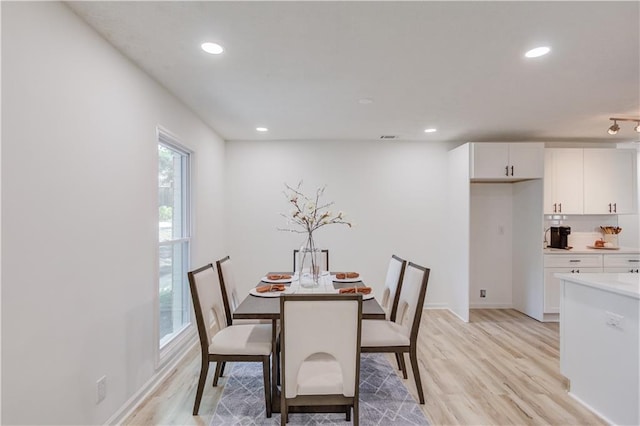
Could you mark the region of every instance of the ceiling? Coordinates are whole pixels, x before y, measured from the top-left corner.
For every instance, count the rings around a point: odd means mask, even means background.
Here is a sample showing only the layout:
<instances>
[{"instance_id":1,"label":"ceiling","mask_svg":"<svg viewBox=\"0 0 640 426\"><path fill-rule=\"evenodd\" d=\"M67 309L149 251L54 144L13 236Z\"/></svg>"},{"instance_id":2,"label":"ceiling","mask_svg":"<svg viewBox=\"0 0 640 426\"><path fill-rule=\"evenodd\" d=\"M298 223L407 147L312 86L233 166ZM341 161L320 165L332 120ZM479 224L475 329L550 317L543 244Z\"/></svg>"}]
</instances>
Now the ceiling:
<instances>
[{"instance_id":1,"label":"ceiling","mask_svg":"<svg viewBox=\"0 0 640 426\"><path fill-rule=\"evenodd\" d=\"M611 116L640 117L640 2L482 2L377 2L346 1L224 2L85 2L66 3L80 16L123 53L186 104L226 140L378 140L383 134L409 140L464 142L469 141L638 141L634 123L620 123L621 131L613 137L607 134ZM551 54L535 59L524 58L525 51L543 44L552 47ZM226 48L222 55L209 55L199 48L204 41L217 42ZM256 132L257 125L269 128L269 132ZM424 133L429 126L439 129L434 133ZM374 101L368 104L360 103L363 98Z\"/></svg>"}]
</instances>

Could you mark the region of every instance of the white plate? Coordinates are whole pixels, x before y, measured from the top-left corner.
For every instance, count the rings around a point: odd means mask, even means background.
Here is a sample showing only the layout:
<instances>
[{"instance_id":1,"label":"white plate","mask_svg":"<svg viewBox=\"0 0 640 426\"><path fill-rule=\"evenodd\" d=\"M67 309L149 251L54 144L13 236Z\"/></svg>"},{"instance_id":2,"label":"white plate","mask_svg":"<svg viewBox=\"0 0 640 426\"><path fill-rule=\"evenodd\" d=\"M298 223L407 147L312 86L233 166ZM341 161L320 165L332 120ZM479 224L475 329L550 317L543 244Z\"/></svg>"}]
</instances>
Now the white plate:
<instances>
[{"instance_id":1,"label":"white plate","mask_svg":"<svg viewBox=\"0 0 640 426\"><path fill-rule=\"evenodd\" d=\"M291 294L295 291L291 287L287 287L284 291L276 292L266 292L262 293L258 292L256 288L251 289L249 293L254 296L267 298L278 297L283 294Z\"/></svg>"},{"instance_id":2,"label":"white plate","mask_svg":"<svg viewBox=\"0 0 640 426\"><path fill-rule=\"evenodd\" d=\"M268 276L264 276L261 280L262 282L269 283L287 283L292 282L293 278L293 275L291 278L276 280L271 280L266 277Z\"/></svg>"},{"instance_id":3,"label":"white plate","mask_svg":"<svg viewBox=\"0 0 640 426\"><path fill-rule=\"evenodd\" d=\"M355 278L349 278L339 279L334 275L331 276L331 277L333 281L337 282L346 283L350 283L363 281L361 277Z\"/></svg>"}]
</instances>

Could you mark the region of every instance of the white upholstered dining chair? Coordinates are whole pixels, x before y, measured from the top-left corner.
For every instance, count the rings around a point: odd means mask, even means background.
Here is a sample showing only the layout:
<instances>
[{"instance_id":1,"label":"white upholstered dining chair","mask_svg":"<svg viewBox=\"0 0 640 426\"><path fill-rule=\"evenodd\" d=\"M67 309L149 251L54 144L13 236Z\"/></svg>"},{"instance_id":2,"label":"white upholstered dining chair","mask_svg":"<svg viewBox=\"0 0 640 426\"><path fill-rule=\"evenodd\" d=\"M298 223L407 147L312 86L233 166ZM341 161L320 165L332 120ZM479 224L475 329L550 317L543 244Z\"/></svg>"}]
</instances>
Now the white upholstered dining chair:
<instances>
[{"instance_id":1,"label":"white upholstered dining chair","mask_svg":"<svg viewBox=\"0 0 640 426\"><path fill-rule=\"evenodd\" d=\"M282 382L281 399L281 425L285 425L290 414L289 408L297 406L342 406L348 421L353 407L353 425L359 425L359 388L360 344L362 309L362 295L325 295L284 295L280 297Z\"/></svg>"},{"instance_id":2,"label":"white upholstered dining chair","mask_svg":"<svg viewBox=\"0 0 640 426\"><path fill-rule=\"evenodd\" d=\"M388 267L385 282L385 286L382 297L381 304L387 320L395 320L397 309L399 296L407 261L395 255L392 255Z\"/></svg>"},{"instance_id":3,"label":"white upholstered dining chair","mask_svg":"<svg viewBox=\"0 0 640 426\"><path fill-rule=\"evenodd\" d=\"M218 273L220 284L224 290L222 294L225 308L225 312L227 323L227 325L232 325L233 321L232 316L240 302L238 297L234 274L233 271L232 262L230 256L225 257L216 261L216 266Z\"/></svg>"},{"instance_id":4,"label":"white upholstered dining chair","mask_svg":"<svg viewBox=\"0 0 640 426\"><path fill-rule=\"evenodd\" d=\"M228 325L255 324L271 324L271 320L233 319L233 314L240 302L238 295L232 262L230 256L225 257L216 261L216 266L218 273L218 278L221 286L227 324ZM216 385L219 378L223 376L226 363L222 362L216 368L214 379L214 385Z\"/></svg>"},{"instance_id":5,"label":"white upholstered dining chair","mask_svg":"<svg viewBox=\"0 0 640 426\"><path fill-rule=\"evenodd\" d=\"M419 398L420 404L424 404L424 396L420 376L417 355L417 345L418 335L430 270L419 265L409 262L406 267L400 290L396 315L393 320L368 320L362 322L361 351L365 353L378 352L395 353L398 360L405 379L407 379L407 372L404 360L404 354L408 352Z\"/></svg>"},{"instance_id":6,"label":"white upholstered dining chair","mask_svg":"<svg viewBox=\"0 0 640 426\"><path fill-rule=\"evenodd\" d=\"M201 349L201 368L193 412L194 416L198 413L210 362L216 362L216 374L213 385L216 386L222 363L229 361L254 362L261 362L263 366L266 416L271 418L271 402L270 357L272 350L272 329L270 324L256 324L228 325L222 296L223 292L221 286L217 283L213 264L209 264L188 273L188 276L198 330Z\"/></svg>"}]
</instances>

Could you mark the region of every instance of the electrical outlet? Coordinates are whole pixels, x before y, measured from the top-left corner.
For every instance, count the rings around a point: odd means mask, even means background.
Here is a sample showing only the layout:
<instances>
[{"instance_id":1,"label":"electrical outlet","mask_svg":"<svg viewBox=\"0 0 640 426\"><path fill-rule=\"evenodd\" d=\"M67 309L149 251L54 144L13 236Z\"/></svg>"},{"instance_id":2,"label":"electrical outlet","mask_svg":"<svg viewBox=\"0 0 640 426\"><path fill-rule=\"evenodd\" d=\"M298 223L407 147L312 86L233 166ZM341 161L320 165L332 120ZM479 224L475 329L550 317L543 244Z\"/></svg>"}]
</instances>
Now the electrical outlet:
<instances>
[{"instance_id":1,"label":"electrical outlet","mask_svg":"<svg viewBox=\"0 0 640 426\"><path fill-rule=\"evenodd\" d=\"M622 329L622 320L625 318L622 316L611 312L605 311L606 317L606 324L609 326L614 327L612 328Z\"/></svg>"},{"instance_id":2,"label":"electrical outlet","mask_svg":"<svg viewBox=\"0 0 640 426\"><path fill-rule=\"evenodd\" d=\"M98 404L103 401L106 397L107 391L106 385L107 386L106 380L107 380L106 374L105 376L104 376L97 380L96 385L97 386L96 403Z\"/></svg>"},{"instance_id":3,"label":"electrical outlet","mask_svg":"<svg viewBox=\"0 0 640 426\"><path fill-rule=\"evenodd\" d=\"M485 289L481 289L480 292L480 296L481 298L485 298L486 296L486 291Z\"/></svg>"}]
</instances>

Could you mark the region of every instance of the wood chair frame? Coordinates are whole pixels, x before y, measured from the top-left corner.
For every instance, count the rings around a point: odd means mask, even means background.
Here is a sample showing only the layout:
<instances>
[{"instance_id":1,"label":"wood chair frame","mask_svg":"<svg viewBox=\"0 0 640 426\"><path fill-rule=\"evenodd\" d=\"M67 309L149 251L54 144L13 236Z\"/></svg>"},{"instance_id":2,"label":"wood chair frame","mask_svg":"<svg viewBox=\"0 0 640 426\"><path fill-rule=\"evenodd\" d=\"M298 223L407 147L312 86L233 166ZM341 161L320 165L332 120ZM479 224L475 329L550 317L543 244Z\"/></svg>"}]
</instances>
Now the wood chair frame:
<instances>
[{"instance_id":1,"label":"wood chair frame","mask_svg":"<svg viewBox=\"0 0 640 426\"><path fill-rule=\"evenodd\" d=\"M404 354L408 352L410 360L420 403L421 404L425 403L423 390L420 376L417 355L417 341L419 329L429 277L430 269L421 266L409 261L406 268L415 268L423 272L423 277L420 287L416 310L410 332L410 342L409 346L380 346L362 347L360 352L367 353L394 353L400 365L400 369L402 370L404 379L408 379L406 367L404 360ZM398 298L401 292L397 290Z\"/></svg>"},{"instance_id":2,"label":"wood chair frame","mask_svg":"<svg viewBox=\"0 0 640 426\"><path fill-rule=\"evenodd\" d=\"M216 362L216 374L214 378L213 386L217 386L217 378L222 374L222 364L228 361L249 362L261 362L263 365L263 374L266 408L266 415L269 419L272 415L271 408L271 391L270 368L270 355L231 355L212 354L208 352L209 345L204 317L202 312L197 288L194 276L210 268L215 268L211 263L192 271L188 272L189 283L193 302L201 349L201 367L194 406L193 415L197 415L203 393L210 362ZM225 290L221 283L223 299L225 298Z\"/></svg>"},{"instance_id":3,"label":"wood chair frame","mask_svg":"<svg viewBox=\"0 0 640 426\"><path fill-rule=\"evenodd\" d=\"M299 249L294 249L293 252L293 272L296 272L297 260ZM327 249L321 249L321 254L325 256L326 260L327 271L329 271L329 250Z\"/></svg>"}]
</instances>

